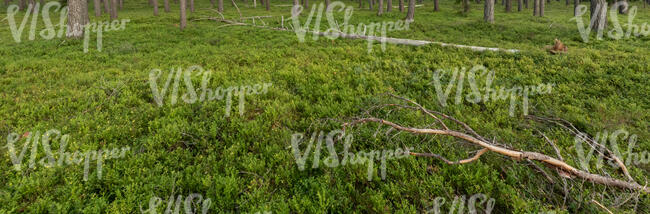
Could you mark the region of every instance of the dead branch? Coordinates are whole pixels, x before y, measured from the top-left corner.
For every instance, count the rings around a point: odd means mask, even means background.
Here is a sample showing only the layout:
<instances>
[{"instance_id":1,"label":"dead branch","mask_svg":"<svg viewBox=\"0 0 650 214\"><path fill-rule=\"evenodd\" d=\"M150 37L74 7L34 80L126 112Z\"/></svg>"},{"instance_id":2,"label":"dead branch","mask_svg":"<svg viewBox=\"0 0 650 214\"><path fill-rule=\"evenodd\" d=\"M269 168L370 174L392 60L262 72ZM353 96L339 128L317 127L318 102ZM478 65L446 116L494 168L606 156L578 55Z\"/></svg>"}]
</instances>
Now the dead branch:
<instances>
[{"instance_id":1,"label":"dead branch","mask_svg":"<svg viewBox=\"0 0 650 214\"><path fill-rule=\"evenodd\" d=\"M576 137L580 138L585 142L591 146L595 151L599 152L602 156L611 160L614 160L621 169L629 181L636 183L629 173L628 169L623 162L615 153L610 150L604 145L598 143L598 141L591 138L586 134L577 129L573 124L563 119L555 119L536 116L532 115L528 115L527 118L532 119L537 121L548 122L555 124L573 133Z\"/></svg>"},{"instance_id":2,"label":"dead branch","mask_svg":"<svg viewBox=\"0 0 650 214\"><path fill-rule=\"evenodd\" d=\"M477 137L461 132L455 130L406 127L387 120L373 117L367 117L354 120L343 124L343 130L345 131L347 127L351 127L357 125L371 122L386 125L398 130L415 134L440 135L449 136L463 140L488 150L508 157L518 161L523 160L529 160L542 162L549 167L555 168L559 172L563 172L569 175L574 176L593 183L607 185L622 188L641 191L646 193L650 193L650 188L642 186L635 182L629 182L580 170L570 165L565 162L538 152L519 151L514 149L505 148L502 146L494 144L485 140L481 137ZM417 153L413 156L427 156ZM442 156L429 155L441 159ZM453 121L450 116L444 117ZM420 109L412 106L411 105L411 109ZM470 157L469 161L465 160L465 162L472 162ZM479 159L480 155L473 157ZM409 100L405 98L402 100ZM469 130L472 128L465 128ZM424 111L433 112L428 110ZM459 121L457 123L463 123ZM451 162L447 160L446 162Z\"/></svg>"}]
</instances>

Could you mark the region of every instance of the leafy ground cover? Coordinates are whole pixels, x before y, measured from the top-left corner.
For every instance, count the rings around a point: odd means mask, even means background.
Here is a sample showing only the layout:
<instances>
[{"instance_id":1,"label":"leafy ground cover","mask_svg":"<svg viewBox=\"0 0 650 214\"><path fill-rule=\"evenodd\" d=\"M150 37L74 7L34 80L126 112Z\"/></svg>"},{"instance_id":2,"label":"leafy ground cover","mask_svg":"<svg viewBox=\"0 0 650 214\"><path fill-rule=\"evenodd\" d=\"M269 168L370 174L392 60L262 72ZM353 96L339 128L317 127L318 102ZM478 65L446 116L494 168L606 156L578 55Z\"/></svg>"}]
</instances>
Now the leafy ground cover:
<instances>
[{"instance_id":1,"label":"leafy ground cover","mask_svg":"<svg viewBox=\"0 0 650 214\"><path fill-rule=\"evenodd\" d=\"M496 24L482 23L482 4L473 4L470 14L461 14L456 2L441 1L441 12L434 13L430 1L416 9L416 21L409 30L389 32L389 36L469 45L520 49L521 53L481 52L431 45L419 47L388 45L383 52L376 43L372 52L368 53L366 41L340 39L299 42L295 33L243 26L228 26L209 20L192 20L184 31L178 31L178 5L170 12L154 17L147 3L127 1L119 16L130 20L124 30L104 33L102 52L96 49L93 34L88 54L83 52L83 41L60 39L45 40L39 37L30 42L24 32L20 44L13 41L7 20L3 20L0 29L0 133L4 135L55 129L70 135L68 151L83 151L129 146L132 150L126 157L105 162L100 180L93 169L88 181L82 181L83 171L81 166L27 168L28 151L21 171L14 170L7 146L0 149L0 212L135 213L146 207L152 195L164 198L177 194L199 193L213 201L212 213L270 211L280 213L379 212L412 213L431 209L434 197L447 197L446 210L456 195L484 194L495 199L494 213L537 213L547 211L562 213L595 213L604 211L590 200L596 199L617 213L649 212L650 199L646 193L618 208L615 196L629 197L632 193L576 180L569 181L570 191L565 203L559 176L549 170L558 183L552 184L527 164L488 154L472 164L450 166L437 160L425 158L407 158L389 162L385 181L375 174L373 181L366 180L366 166L360 165L299 170L291 150L291 134L340 129L341 122L362 114L368 106L387 101L380 94L389 92L408 97L431 109L441 111L466 122L478 132L519 149L554 154L553 149L533 131L535 126L554 140L569 163L578 166L573 135L556 127L540 125L525 119L520 108L510 117L508 100L440 105L433 83L434 71L482 65L496 73L494 85L507 87L553 83L552 94L530 97L530 113L565 118L590 135L606 130L624 129L639 136L635 152L649 151L650 66L648 37L582 42L570 9L561 2L547 4L546 18L533 17L531 9L507 14L499 5L496 10ZM151 69L189 68L193 64L213 71L210 88L272 83L268 93L246 97L245 114L225 117L226 102L222 100L156 105L149 83ZM431 151L455 160L463 158L472 147L449 138L399 135L397 142L420 151ZM392 149L398 146L386 139L372 137L378 126L368 125L361 128L350 151ZM356 8L350 24L398 20L406 15L395 10L380 17L365 9L356 9L358 2L344 1ZM261 7L252 8L250 3L239 6L244 16L274 15L267 23L276 27L282 23L277 16L290 17L289 7L273 6L269 13ZM399 123L425 127L424 115L413 113L379 114ZM557 37L569 46L569 54L551 55L542 49ZM206 2L197 2L197 11L189 15L190 20L218 16ZM638 182L645 182L650 166L641 164L628 167ZM635 22L639 24L650 21L650 12L640 7ZM227 3L224 16L238 18L237 11ZM201 77L192 77L195 86L200 84ZM617 171L608 171L614 177L623 178ZM0 8L0 17L6 17L6 8ZM452 87L452 99L457 89ZM99 20L109 19L105 14Z\"/></svg>"}]
</instances>

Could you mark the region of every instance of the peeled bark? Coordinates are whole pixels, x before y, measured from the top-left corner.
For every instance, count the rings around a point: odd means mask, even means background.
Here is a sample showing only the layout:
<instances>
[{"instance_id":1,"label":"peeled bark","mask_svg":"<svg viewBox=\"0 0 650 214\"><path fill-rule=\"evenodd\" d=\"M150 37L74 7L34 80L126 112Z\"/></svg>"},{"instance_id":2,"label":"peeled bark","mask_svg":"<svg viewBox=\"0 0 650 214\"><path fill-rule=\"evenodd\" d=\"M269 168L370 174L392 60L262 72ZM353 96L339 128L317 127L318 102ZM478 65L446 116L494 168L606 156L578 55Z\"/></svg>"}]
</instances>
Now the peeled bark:
<instances>
[{"instance_id":1,"label":"peeled bark","mask_svg":"<svg viewBox=\"0 0 650 214\"><path fill-rule=\"evenodd\" d=\"M378 0L378 10L377 15L382 15L383 13L383 0Z\"/></svg>"},{"instance_id":2,"label":"peeled bark","mask_svg":"<svg viewBox=\"0 0 650 214\"><path fill-rule=\"evenodd\" d=\"M118 17L118 7L117 9L118 5L117 0L112 0L111 3L110 19L112 20L116 20Z\"/></svg>"},{"instance_id":3,"label":"peeled bark","mask_svg":"<svg viewBox=\"0 0 650 214\"><path fill-rule=\"evenodd\" d=\"M100 17L101 15L101 9L100 0L94 0L94 7L95 15L96 17Z\"/></svg>"},{"instance_id":4,"label":"peeled bark","mask_svg":"<svg viewBox=\"0 0 650 214\"><path fill-rule=\"evenodd\" d=\"M484 5L484 21L488 22L489 23L493 23L494 21L494 1L496 0L484 0L485 4Z\"/></svg>"},{"instance_id":5,"label":"peeled bark","mask_svg":"<svg viewBox=\"0 0 650 214\"><path fill-rule=\"evenodd\" d=\"M164 11L166 12L170 12L170 9L169 0L164 0Z\"/></svg>"},{"instance_id":6,"label":"peeled bark","mask_svg":"<svg viewBox=\"0 0 650 214\"><path fill-rule=\"evenodd\" d=\"M68 0L68 10L67 25L66 38L79 38L83 37L84 33L85 20L84 19L84 10L88 11L87 10L86 0Z\"/></svg>"},{"instance_id":7,"label":"peeled bark","mask_svg":"<svg viewBox=\"0 0 650 214\"><path fill-rule=\"evenodd\" d=\"M180 29L183 30L186 26L187 22L186 11L186 0L180 0Z\"/></svg>"},{"instance_id":8,"label":"peeled bark","mask_svg":"<svg viewBox=\"0 0 650 214\"><path fill-rule=\"evenodd\" d=\"M415 5L415 0L409 0L408 10L407 11L407 15L405 19L407 21L412 22L414 21Z\"/></svg>"},{"instance_id":9,"label":"peeled bark","mask_svg":"<svg viewBox=\"0 0 650 214\"><path fill-rule=\"evenodd\" d=\"M158 2L157 0L153 0L154 16L158 16L158 11L159 13L158 8Z\"/></svg>"}]
</instances>

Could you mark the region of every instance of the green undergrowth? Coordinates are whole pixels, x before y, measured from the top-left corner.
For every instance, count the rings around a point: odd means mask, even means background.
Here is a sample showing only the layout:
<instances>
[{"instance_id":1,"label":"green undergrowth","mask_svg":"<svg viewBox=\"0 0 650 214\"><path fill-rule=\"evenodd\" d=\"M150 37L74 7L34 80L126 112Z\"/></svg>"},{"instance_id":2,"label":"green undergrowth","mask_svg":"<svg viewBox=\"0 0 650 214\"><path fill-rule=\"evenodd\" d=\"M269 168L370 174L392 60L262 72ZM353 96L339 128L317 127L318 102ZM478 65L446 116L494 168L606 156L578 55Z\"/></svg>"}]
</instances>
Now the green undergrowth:
<instances>
[{"instance_id":1,"label":"green undergrowth","mask_svg":"<svg viewBox=\"0 0 650 214\"><path fill-rule=\"evenodd\" d=\"M552 93L529 96L529 114L562 118L573 123L577 128L593 136L599 132L623 129L639 137L633 152L649 151L650 66L648 37L598 41L582 42L570 9L561 2L547 3L546 17L532 17L532 9L507 14L497 2L495 24L482 23L482 4L473 3L469 14L460 13L460 6L452 1L441 1L441 12L433 12L431 1L416 9L415 21L408 30L388 32L388 36L467 45L520 49L520 53L482 52L431 45L417 47L388 44L383 52L377 42L369 53L366 40L328 39L298 41L295 33L247 26L229 26L200 18L220 16L210 9L209 1L197 2L196 12L189 14L189 24L183 32L178 29L178 5L172 1L172 11L155 17L147 2L126 2L118 17L130 20L124 30L104 32L102 51L96 50L96 33L90 37L89 52L83 53L83 40L28 38L29 23L19 44L13 41L7 20L0 21L0 134L0 213L135 213L148 208L150 197L157 196L166 201L171 195L198 193L212 200L211 212L338 213L418 213L432 209L435 197L447 198L443 210L448 210L455 196L481 194L495 199L494 213L603 213L592 198L617 213L641 213L650 211L648 194L642 194L621 206L613 206L631 196L631 192L581 181L567 180L569 191L565 198L562 180L553 169L544 168L556 183L550 182L526 162L511 160L494 153L488 153L470 164L449 165L432 158L412 157L388 161L385 181L375 172L372 181L366 179L366 164L299 170L291 150L291 134L298 133L328 132L361 115L372 105L400 102L382 95L391 92L409 98L430 109L445 113L467 123L479 133L509 147L556 156L552 147L533 130L538 129L556 143L567 163L579 166L573 135L557 127L525 119L520 102L509 117L510 100L454 103L457 88L452 87L445 107L438 100L433 78L437 69L471 68L478 64L496 72L493 85L506 88L553 83ZM10 133L41 132L56 129L71 136L67 151L85 151L129 146L132 150L125 158L105 161L101 180L93 167L88 181L83 181L83 165L28 169L30 151L26 152L21 171L15 171L5 141ZM212 71L211 88L273 83L266 94L245 96L245 112L240 116L238 98L233 98L231 115L225 116L226 100L170 104L168 95L162 107L157 106L148 80L151 69L162 69L164 80L171 68L188 68L193 64ZM392 139L386 136L387 127L374 124L356 126L351 152L413 147L415 152L433 152L454 160L467 158L469 152L480 148L447 137L401 134ZM288 20L290 7L272 6L270 12L249 2L238 4L243 16L274 16L266 21L270 26L281 26L281 16ZM433 123L426 115L408 111L374 111L374 116L411 126L426 127ZM406 15L396 9L378 18L373 11L358 8L358 2L344 1L355 8L350 24L400 20ZM550 55L544 50L557 37L570 47L568 54ZM649 174L648 163L628 166L633 177L641 183ZM650 22L650 9L640 7L634 23ZM591 171L623 179L622 173L613 169L597 170L593 161ZM227 1L224 17L238 19L238 11ZM91 22L108 20L107 14L97 19L90 10ZM201 84L201 76L192 76L194 87ZM441 79L444 88L450 80L448 75ZM1 7L0 17L6 17L6 7ZM467 97L470 87L466 85L462 94ZM342 156L343 146L337 144L336 149ZM37 160L45 156L40 147ZM272 4L289 5L289 0ZM24 139L15 146L22 149ZM486 78L478 77L479 86ZM307 166L314 162L310 155Z\"/></svg>"}]
</instances>

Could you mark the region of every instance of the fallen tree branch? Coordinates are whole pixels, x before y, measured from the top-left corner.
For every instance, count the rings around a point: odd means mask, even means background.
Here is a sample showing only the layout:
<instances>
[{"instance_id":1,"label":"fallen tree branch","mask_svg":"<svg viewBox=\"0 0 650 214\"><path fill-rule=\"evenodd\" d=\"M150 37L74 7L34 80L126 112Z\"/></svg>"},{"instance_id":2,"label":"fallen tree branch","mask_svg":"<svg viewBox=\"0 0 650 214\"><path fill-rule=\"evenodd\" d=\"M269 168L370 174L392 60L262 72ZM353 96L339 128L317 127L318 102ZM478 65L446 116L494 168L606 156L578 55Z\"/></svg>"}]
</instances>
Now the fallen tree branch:
<instances>
[{"instance_id":1,"label":"fallen tree branch","mask_svg":"<svg viewBox=\"0 0 650 214\"><path fill-rule=\"evenodd\" d=\"M306 32L315 34L321 36L338 36L342 38L353 39L361 39L371 41L375 41L384 42L392 44L404 45L417 46L421 46L431 44L435 44L439 45L443 47L453 47L457 48L468 49L481 52L486 51L502 52L513 53L517 53L521 51L514 49L510 49L494 48L475 46L463 45L447 43L431 41L419 40L406 39L386 37L365 35L352 34L348 34L339 32L330 32L308 31L304 31ZM238 22L237 26L238 25L254 26L267 28L280 31L295 31L285 28L279 28L266 26L252 25L246 23ZM232 20L213 18L212 20L220 21L225 22L237 22ZM240 20L244 20L241 14L237 7L237 9L240 14Z\"/></svg>"},{"instance_id":2,"label":"fallen tree branch","mask_svg":"<svg viewBox=\"0 0 650 214\"><path fill-rule=\"evenodd\" d=\"M539 161L550 167L560 171L569 175L574 176L593 183L640 191L650 194L650 187L642 186L635 182L629 182L613 178L587 172L578 169L570 165L565 162L538 152L519 151L503 147L459 131L443 129L416 128L403 126L387 120L373 117L366 117L342 124L344 132L348 127L371 122L387 125L397 130L416 134L439 135L449 136L463 140L488 150L511 158L518 161L523 160L528 160ZM414 156L424 156L415 152ZM475 158L481 157L478 154ZM449 116L447 118L453 118ZM441 156L437 156L441 159ZM448 160L444 162L450 162ZM437 157L432 155L430 156Z\"/></svg>"}]
</instances>

